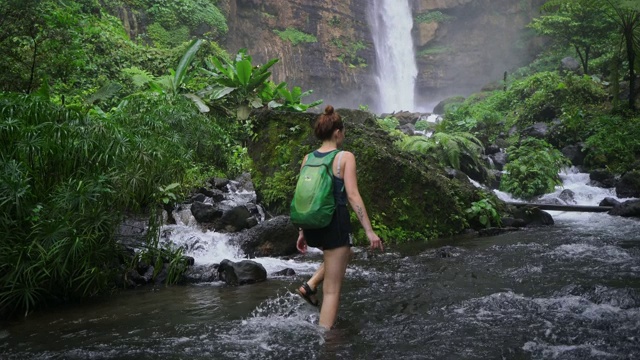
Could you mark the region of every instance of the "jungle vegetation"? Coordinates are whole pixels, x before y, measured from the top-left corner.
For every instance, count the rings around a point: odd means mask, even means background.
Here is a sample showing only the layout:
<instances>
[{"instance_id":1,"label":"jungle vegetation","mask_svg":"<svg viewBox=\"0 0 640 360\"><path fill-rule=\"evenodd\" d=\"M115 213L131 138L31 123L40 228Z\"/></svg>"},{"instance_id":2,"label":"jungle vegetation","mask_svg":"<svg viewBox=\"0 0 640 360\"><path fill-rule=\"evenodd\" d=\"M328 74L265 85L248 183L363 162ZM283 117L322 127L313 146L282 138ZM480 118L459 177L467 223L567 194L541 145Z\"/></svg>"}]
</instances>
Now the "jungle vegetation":
<instances>
[{"instance_id":1,"label":"jungle vegetation","mask_svg":"<svg viewBox=\"0 0 640 360\"><path fill-rule=\"evenodd\" d=\"M105 2L94 0L0 0L0 231L0 316L25 314L41 306L107 293L118 286L117 279L139 262L155 263L170 259L169 282L176 281L183 265L181 250L158 244L157 215L162 207L182 197L210 176L235 176L252 166L243 146L253 133L249 110L263 106L303 112L319 103L304 104L303 98L310 93L297 86L272 82L270 69L279 59L256 65L245 49L230 55L218 43L229 29L216 0L182 0L176 1L120 0ZM380 120L404 150L428 152L443 166L460 167L463 157L478 163L483 147L501 138L509 146L511 175L502 186L526 198L544 192L556 183L557 169L567 163L557 151L566 144L584 143L589 168L606 167L619 174L636 168L640 152L640 117L637 110L636 74L640 68L640 5L634 0L549 0L544 6L542 15L529 26L553 45L532 64L509 74L505 89L479 93L446 106L444 119L431 139L405 139L388 120ZM150 227L146 246L132 257L113 238L125 214L148 215ZM134 13L144 8L149 19L146 30L134 38L114 12L120 4ZM468 211L469 221L488 226L500 223L493 199L479 199ZM554 138L537 141L519 137L519 131L540 120L556 126ZM580 59L582 74L558 71L558 61L567 55ZM419 17L419 21L446 21L450 18L436 12ZM277 199L281 193L267 194Z\"/></svg>"}]
</instances>

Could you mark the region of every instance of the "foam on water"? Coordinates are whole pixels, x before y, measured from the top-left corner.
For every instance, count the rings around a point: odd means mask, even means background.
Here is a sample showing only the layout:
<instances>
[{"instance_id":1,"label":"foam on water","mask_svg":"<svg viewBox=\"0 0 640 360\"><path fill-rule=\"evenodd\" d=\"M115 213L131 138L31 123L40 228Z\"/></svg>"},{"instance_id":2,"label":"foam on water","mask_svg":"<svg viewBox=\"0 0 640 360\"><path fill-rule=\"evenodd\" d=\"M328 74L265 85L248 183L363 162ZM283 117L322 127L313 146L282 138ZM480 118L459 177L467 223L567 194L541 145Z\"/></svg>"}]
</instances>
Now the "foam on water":
<instances>
[{"instance_id":1,"label":"foam on water","mask_svg":"<svg viewBox=\"0 0 640 360\"><path fill-rule=\"evenodd\" d=\"M576 243L572 244L565 244L559 246L551 252L551 255L556 255L562 258L581 258L599 262L616 264L628 262L635 259L626 251L616 246L607 245L601 246L597 246L581 243Z\"/></svg>"},{"instance_id":2,"label":"foam on water","mask_svg":"<svg viewBox=\"0 0 640 360\"><path fill-rule=\"evenodd\" d=\"M635 342L635 336L640 330L640 309L636 307L619 307L626 302L619 300L626 296L631 304L637 305L636 295L619 293L618 289L610 289L600 286L595 290L588 290L578 295L560 295L552 297L529 297L511 292L503 292L468 300L447 310L451 314L470 326L480 328L507 326L528 326L532 331L528 339L523 342L522 349L536 356L578 359L593 356L613 356L618 357L622 354L615 353L616 348L622 344L628 345ZM603 341L598 341L603 332L609 335L613 332L619 344L613 344ZM615 296L606 297L607 292L615 293ZM568 330L581 328L580 333ZM593 298L601 300L596 303ZM584 328L585 323L590 325Z\"/></svg>"}]
</instances>

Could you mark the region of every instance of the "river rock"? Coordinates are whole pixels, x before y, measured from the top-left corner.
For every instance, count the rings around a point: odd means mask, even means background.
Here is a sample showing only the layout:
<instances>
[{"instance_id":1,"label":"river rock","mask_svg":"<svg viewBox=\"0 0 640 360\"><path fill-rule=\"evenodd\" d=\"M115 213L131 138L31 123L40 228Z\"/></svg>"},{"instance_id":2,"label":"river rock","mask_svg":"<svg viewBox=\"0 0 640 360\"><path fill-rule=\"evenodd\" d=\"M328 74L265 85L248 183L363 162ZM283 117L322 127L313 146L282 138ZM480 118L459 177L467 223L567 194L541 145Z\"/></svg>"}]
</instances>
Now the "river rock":
<instances>
[{"instance_id":1,"label":"river rock","mask_svg":"<svg viewBox=\"0 0 640 360\"><path fill-rule=\"evenodd\" d=\"M460 170L467 175L472 179L482 184L486 184L488 179L488 172L486 167L478 165L476 163L469 155L462 153L460 160Z\"/></svg>"},{"instance_id":2,"label":"river rock","mask_svg":"<svg viewBox=\"0 0 640 360\"><path fill-rule=\"evenodd\" d=\"M543 122L537 122L532 125L525 128L521 131L521 138L531 137L539 139L546 139L548 132L548 125Z\"/></svg>"},{"instance_id":3,"label":"river rock","mask_svg":"<svg viewBox=\"0 0 640 360\"><path fill-rule=\"evenodd\" d=\"M292 276L296 275L296 271L290 268L285 268L285 269L275 272L271 275L276 276Z\"/></svg>"},{"instance_id":4,"label":"river rock","mask_svg":"<svg viewBox=\"0 0 640 360\"><path fill-rule=\"evenodd\" d=\"M254 192L255 188L250 173L243 173L234 181L230 183L233 187L235 191L240 192Z\"/></svg>"},{"instance_id":5,"label":"river rock","mask_svg":"<svg viewBox=\"0 0 640 360\"><path fill-rule=\"evenodd\" d=\"M576 204L576 202L574 198L575 194L572 190L568 189L564 189L559 195L558 198L563 201L567 204Z\"/></svg>"},{"instance_id":6,"label":"river rock","mask_svg":"<svg viewBox=\"0 0 640 360\"><path fill-rule=\"evenodd\" d=\"M585 154L582 152L583 148L581 144L577 144L575 145L568 145L561 149L562 154L571 161L572 165L577 166L581 166L584 164Z\"/></svg>"},{"instance_id":7,"label":"river rock","mask_svg":"<svg viewBox=\"0 0 640 360\"><path fill-rule=\"evenodd\" d=\"M204 203L199 201L194 201L190 209L192 214L198 223L212 223L216 220L220 218L224 213L218 206Z\"/></svg>"},{"instance_id":8,"label":"river rock","mask_svg":"<svg viewBox=\"0 0 640 360\"><path fill-rule=\"evenodd\" d=\"M126 216L119 226L114 237L119 243L129 247L137 247L145 241L148 226L149 218L138 216Z\"/></svg>"},{"instance_id":9,"label":"river rock","mask_svg":"<svg viewBox=\"0 0 640 360\"><path fill-rule=\"evenodd\" d=\"M527 223L524 219L509 217L504 217L501 219L501 223L503 227L511 228L512 227L519 228L524 227L528 224Z\"/></svg>"},{"instance_id":10,"label":"river rock","mask_svg":"<svg viewBox=\"0 0 640 360\"><path fill-rule=\"evenodd\" d=\"M215 188L222 191L228 191L228 187L227 187L230 182L230 180L225 178L221 178L213 177L208 180L208 183Z\"/></svg>"},{"instance_id":11,"label":"river rock","mask_svg":"<svg viewBox=\"0 0 640 360\"><path fill-rule=\"evenodd\" d=\"M281 215L265 221L250 229L242 232L234 236L231 241L239 245L243 252L250 257L258 257L269 256L273 257L280 256L287 256L297 253L296 242L298 235L298 230L290 221L289 216Z\"/></svg>"},{"instance_id":12,"label":"river rock","mask_svg":"<svg viewBox=\"0 0 640 360\"><path fill-rule=\"evenodd\" d=\"M640 197L640 170L636 170L625 173L615 185L617 197L622 198L636 197Z\"/></svg>"},{"instance_id":13,"label":"river rock","mask_svg":"<svg viewBox=\"0 0 640 360\"><path fill-rule=\"evenodd\" d=\"M620 204L621 203L617 200L611 197L605 197L599 204L599 206L616 206Z\"/></svg>"},{"instance_id":14,"label":"river rock","mask_svg":"<svg viewBox=\"0 0 640 360\"><path fill-rule=\"evenodd\" d=\"M441 101L434 107L433 112L435 114L444 114L445 110L445 107L450 104L459 103L465 102L465 98L461 96L455 96L453 97L447 98Z\"/></svg>"},{"instance_id":15,"label":"river rock","mask_svg":"<svg viewBox=\"0 0 640 360\"><path fill-rule=\"evenodd\" d=\"M626 217L640 217L640 200L630 200L625 202L624 202L615 206L609 212L610 216L611 215Z\"/></svg>"},{"instance_id":16,"label":"river rock","mask_svg":"<svg viewBox=\"0 0 640 360\"><path fill-rule=\"evenodd\" d=\"M422 116L423 115L419 113L415 113L407 111L402 111L395 113L391 116L395 117L398 121L400 126L406 125L409 124L415 124Z\"/></svg>"},{"instance_id":17,"label":"river rock","mask_svg":"<svg viewBox=\"0 0 640 360\"><path fill-rule=\"evenodd\" d=\"M242 206L236 206L224 212L215 228L221 229L222 227L227 232L235 232L250 228L253 225L257 224L257 221L249 221L249 219L254 218L246 206L240 205Z\"/></svg>"},{"instance_id":18,"label":"river rock","mask_svg":"<svg viewBox=\"0 0 640 360\"><path fill-rule=\"evenodd\" d=\"M484 151L485 155L490 155L495 154L501 151L501 149L498 145L494 144L489 144L491 145L486 146Z\"/></svg>"},{"instance_id":19,"label":"river rock","mask_svg":"<svg viewBox=\"0 0 640 360\"><path fill-rule=\"evenodd\" d=\"M489 154L489 158L492 160L493 166L496 170L498 170L503 171L504 167L508 161L508 157L506 153L501 151L498 152L490 155Z\"/></svg>"},{"instance_id":20,"label":"river rock","mask_svg":"<svg viewBox=\"0 0 640 360\"><path fill-rule=\"evenodd\" d=\"M589 185L598 187L607 188L611 188L615 186L615 176L609 171L605 169L597 169L591 171L589 175L590 180Z\"/></svg>"},{"instance_id":21,"label":"river rock","mask_svg":"<svg viewBox=\"0 0 640 360\"><path fill-rule=\"evenodd\" d=\"M408 123L406 124L400 125L398 128L401 132L405 134L405 135L412 136L415 134L415 125L411 124L413 123Z\"/></svg>"},{"instance_id":22,"label":"river rock","mask_svg":"<svg viewBox=\"0 0 640 360\"><path fill-rule=\"evenodd\" d=\"M219 280L219 274L218 272L219 264L212 264L210 265L197 265L188 267L182 277L182 283L192 283L213 282Z\"/></svg>"},{"instance_id":23,"label":"river rock","mask_svg":"<svg viewBox=\"0 0 640 360\"><path fill-rule=\"evenodd\" d=\"M490 169L489 171L488 182L488 186L492 189L499 189L500 187L501 179L503 174L501 171L494 169Z\"/></svg>"},{"instance_id":24,"label":"river rock","mask_svg":"<svg viewBox=\"0 0 640 360\"><path fill-rule=\"evenodd\" d=\"M414 154L401 151L394 143L394 139L377 125L376 116L368 112L350 109L336 109L345 121L347 135L342 147L355 155L358 168L358 188L369 213L378 214L379 223L389 228L401 228L405 233L422 232L427 226L433 234L459 234L468 225L464 211L470 207L472 202L481 200L477 190L466 178L449 178L442 167L429 154ZM252 169L254 178L258 179L256 191L262 205L267 213L277 215L288 215L290 205L301 160L305 155L317 148L318 143L313 134L313 125L319 114L283 112L265 109L254 112L257 137L247 144L248 152L256 166ZM281 149L285 143L289 145L286 152ZM295 244L295 234L292 240L285 240ZM278 179L278 181L264 181L269 179ZM354 227L359 228L358 224L354 222Z\"/></svg>"},{"instance_id":25,"label":"river rock","mask_svg":"<svg viewBox=\"0 0 640 360\"><path fill-rule=\"evenodd\" d=\"M554 221L552 217L549 213L542 210L536 207L522 207L516 209L513 213L514 218L523 220L527 226L553 225Z\"/></svg>"},{"instance_id":26,"label":"river rock","mask_svg":"<svg viewBox=\"0 0 640 360\"><path fill-rule=\"evenodd\" d=\"M200 187L197 191L197 193L205 195L205 196L210 198L215 202L219 202L225 199L225 193L222 191L216 188L211 189L207 187Z\"/></svg>"},{"instance_id":27,"label":"river rock","mask_svg":"<svg viewBox=\"0 0 640 360\"><path fill-rule=\"evenodd\" d=\"M267 278L267 273L264 267L260 264L251 260L243 260L239 262L235 262L225 259L220 264L218 268L219 278L228 285L236 286L240 285L249 284L265 281Z\"/></svg>"},{"instance_id":28,"label":"river rock","mask_svg":"<svg viewBox=\"0 0 640 360\"><path fill-rule=\"evenodd\" d=\"M566 57L561 60L560 67L560 71L568 72L572 72L577 74L581 74L583 73L581 64L575 58L571 57Z\"/></svg>"},{"instance_id":29,"label":"river rock","mask_svg":"<svg viewBox=\"0 0 640 360\"><path fill-rule=\"evenodd\" d=\"M194 193L186 203L192 203L198 201L198 202L202 202L206 201L207 197L205 194L199 193Z\"/></svg>"}]
</instances>

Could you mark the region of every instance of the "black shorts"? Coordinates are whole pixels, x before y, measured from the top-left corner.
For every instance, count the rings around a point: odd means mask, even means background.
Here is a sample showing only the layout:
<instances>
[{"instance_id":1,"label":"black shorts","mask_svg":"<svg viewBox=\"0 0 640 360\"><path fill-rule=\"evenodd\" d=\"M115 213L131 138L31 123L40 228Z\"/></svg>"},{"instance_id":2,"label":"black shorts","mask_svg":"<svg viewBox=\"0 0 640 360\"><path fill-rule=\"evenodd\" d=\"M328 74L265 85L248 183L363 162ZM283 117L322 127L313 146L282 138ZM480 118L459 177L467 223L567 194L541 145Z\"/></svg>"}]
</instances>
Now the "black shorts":
<instances>
[{"instance_id":1,"label":"black shorts","mask_svg":"<svg viewBox=\"0 0 640 360\"><path fill-rule=\"evenodd\" d=\"M350 221L349 212L346 206L337 206L331 222L327 227L319 229L308 229L303 231L308 246L319 248L325 250L333 249L345 246L352 246L351 237L350 235L352 231Z\"/></svg>"}]
</instances>

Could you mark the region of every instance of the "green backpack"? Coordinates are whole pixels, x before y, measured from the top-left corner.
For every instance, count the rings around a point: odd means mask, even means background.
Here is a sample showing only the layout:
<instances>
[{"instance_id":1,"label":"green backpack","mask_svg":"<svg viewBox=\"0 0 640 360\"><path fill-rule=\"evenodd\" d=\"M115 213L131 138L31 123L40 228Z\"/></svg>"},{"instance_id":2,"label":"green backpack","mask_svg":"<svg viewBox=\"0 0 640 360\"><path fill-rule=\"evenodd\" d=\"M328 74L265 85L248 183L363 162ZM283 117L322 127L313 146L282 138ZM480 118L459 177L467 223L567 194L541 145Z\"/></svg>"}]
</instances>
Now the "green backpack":
<instances>
[{"instance_id":1,"label":"green backpack","mask_svg":"<svg viewBox=\"0 0 640 360\"><path fill-rule=\"evenodd\" d=\"M336 206L333 191L333 176L332 165L338 150L336 150L323 157L316 157L313 153L309 154L305 165L302 167L291 204L290 209L290 215L292 223L296 226L303 229L316 229L323 228L329 225L332 219Z\"/></svg>"}]
</instances>

